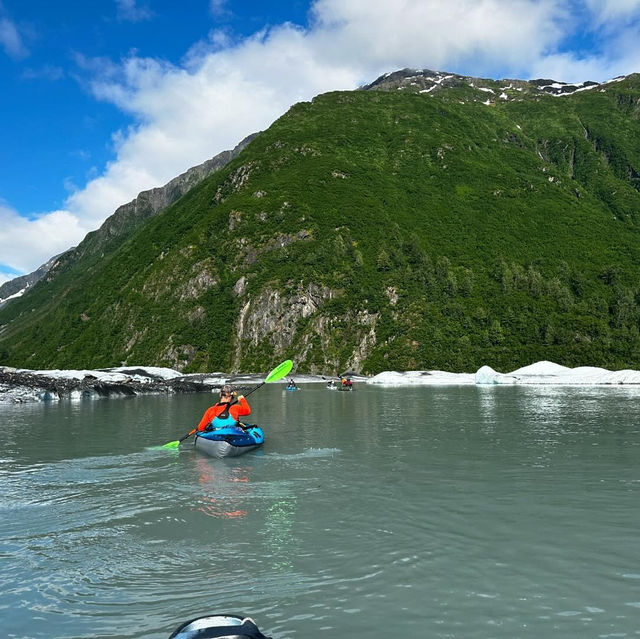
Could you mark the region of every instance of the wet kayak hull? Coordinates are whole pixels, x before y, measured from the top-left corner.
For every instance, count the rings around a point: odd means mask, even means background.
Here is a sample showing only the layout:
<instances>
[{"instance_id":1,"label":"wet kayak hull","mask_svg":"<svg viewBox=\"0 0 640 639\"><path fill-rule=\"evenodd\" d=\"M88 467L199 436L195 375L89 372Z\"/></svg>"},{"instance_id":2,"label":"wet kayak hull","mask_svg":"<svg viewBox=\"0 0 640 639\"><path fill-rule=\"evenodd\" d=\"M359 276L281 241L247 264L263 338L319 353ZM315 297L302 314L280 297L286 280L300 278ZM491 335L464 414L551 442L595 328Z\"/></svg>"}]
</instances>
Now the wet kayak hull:
<instances>
[{"instance_id":1,"label":"wet kayak hull","mask_svg":"<svg viewBox=\"0 0 640 639\"><path fill-rule=\"evenodd\" d=\"M235 457L246 453L256 449L263 445L264 441L264 435L262 429L257 426L248 426L246 429L225 427L196 435L195 444L196 449L212 457L218 458Z\"/></svg>"}]
</instances>

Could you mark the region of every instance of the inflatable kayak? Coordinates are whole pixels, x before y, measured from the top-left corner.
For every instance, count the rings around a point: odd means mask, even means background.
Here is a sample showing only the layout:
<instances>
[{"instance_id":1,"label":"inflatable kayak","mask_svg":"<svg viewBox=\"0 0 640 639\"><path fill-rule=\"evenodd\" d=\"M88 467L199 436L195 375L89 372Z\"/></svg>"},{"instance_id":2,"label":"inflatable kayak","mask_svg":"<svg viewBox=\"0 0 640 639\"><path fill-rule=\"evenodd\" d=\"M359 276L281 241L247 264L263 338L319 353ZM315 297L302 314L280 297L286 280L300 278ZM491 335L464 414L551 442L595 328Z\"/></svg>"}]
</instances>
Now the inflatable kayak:
<instances>
[{"instance_id":1,"label":"inflatable kayak","mask_svg":"<svg viewBox=\"0 0 640 639\"><path fill-rule=\"evenodd\" d=\"M285 390L288 391L296 391L300 390L299 387L295 386L296 387L287 386Z\"/></svg>"},{"instance_id":2,"label":"inflatable kayak","mask_svg":"<svg viewBox=\"0 0 640 639\"><path fill-rule=\"evenodd\" d=\"M211 615L193 619L182 624L170 635L169 639L210 639L214 638L225 639L271 639L261 633L254 621L250 617L243 618L236 615Z\"/></svg>"},{"instance_id":3,"label":"inflatable kayak","mask_svg":"<svg viewBox=\"0 0 640 639\"><path fill-rule=\"evenodd\" d=\"M244 425L244 427L236 426L224 426L196 433L195 448L210 456L220 458L237 456L258 448L264 443L264 434L261 428L256 425Z\"/></svg>"}]
</instances>

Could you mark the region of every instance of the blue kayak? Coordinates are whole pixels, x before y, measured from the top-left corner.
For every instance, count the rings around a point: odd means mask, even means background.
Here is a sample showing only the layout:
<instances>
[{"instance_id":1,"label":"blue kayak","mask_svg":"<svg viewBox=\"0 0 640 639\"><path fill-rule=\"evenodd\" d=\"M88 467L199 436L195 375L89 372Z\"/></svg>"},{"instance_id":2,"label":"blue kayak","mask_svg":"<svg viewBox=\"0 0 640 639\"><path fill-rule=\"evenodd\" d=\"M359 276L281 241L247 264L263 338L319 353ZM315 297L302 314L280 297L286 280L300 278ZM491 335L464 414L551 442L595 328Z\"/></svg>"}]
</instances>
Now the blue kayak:
<instances>
[{"instance_id":1,"label":"blue kayak","mask_svg":"<svg viewBox=\"0 0 640 639\"><path fill-rule=\"evenodd\" d=\"M215 458L232 457L237 456L258 448L264 443L264 434L261 428L256 425L232 426L226 425L221 427L213 428L207 431L196 433L195 448Z\"/></svg>"}]
</instances>

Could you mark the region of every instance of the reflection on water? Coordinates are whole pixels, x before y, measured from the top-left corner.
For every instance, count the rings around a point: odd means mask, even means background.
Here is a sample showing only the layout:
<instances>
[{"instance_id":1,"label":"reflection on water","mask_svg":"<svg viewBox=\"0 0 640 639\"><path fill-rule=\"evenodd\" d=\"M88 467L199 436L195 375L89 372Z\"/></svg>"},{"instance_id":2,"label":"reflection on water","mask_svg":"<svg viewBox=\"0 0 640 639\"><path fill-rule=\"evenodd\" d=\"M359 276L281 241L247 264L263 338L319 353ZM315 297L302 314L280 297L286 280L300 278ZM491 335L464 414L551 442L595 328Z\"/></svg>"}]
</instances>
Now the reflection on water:
<instances>
[{"instance_id":1,"label":"reflection on water","mask_svg":"<svg viewBox=\"0 0 640 639\"><path fill-rule=\"evenodd\" d=\"M296 506L296 497L282 498L269 506L266 513L264 526L260 534L264 536L264 542L265 550L271 557L273 570L286 571L293 569L293 558L298 544L293 534L293 529Z\"/></svg>"},{"instance_id":2,"label":"reflection on water","mask_svg":"<svg viewBox=\"0 0 640 639\"><path fill-rule=\"evenodd\" d=\"M193 461L198 483L201 493L195 509L206 515L213 517L240 518L247 516L246 502L250 495L250 467L232 467L203 456L195 455Z\"/></svg>"}]
</instances>

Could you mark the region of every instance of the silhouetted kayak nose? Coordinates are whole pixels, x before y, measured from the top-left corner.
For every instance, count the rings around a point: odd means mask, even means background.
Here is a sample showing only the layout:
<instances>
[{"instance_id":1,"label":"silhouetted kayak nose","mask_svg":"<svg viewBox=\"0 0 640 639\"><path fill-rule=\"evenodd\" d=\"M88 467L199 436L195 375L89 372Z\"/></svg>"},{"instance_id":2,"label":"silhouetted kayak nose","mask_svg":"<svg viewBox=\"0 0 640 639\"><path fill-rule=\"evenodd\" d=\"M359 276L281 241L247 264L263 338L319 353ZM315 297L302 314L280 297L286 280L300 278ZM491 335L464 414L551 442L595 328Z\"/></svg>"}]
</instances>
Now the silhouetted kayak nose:
<instances>
[{"instance_id":1,"label":"silhouetted kayak nose","mask_svg":"<svg viewBox=\"0 0 640 639\"><path fill-rule=\"evenodd\" d=\"M235 615L213 615L209 616L203 616L186 622L181 625L170 635L169 639L271 639L261 633L254 621L248 617L242 617Z\"/></svg>"}]
</instances>

